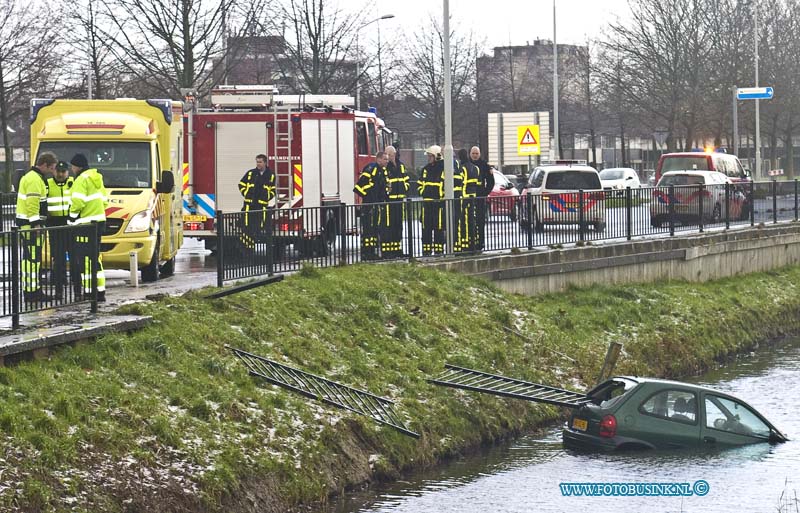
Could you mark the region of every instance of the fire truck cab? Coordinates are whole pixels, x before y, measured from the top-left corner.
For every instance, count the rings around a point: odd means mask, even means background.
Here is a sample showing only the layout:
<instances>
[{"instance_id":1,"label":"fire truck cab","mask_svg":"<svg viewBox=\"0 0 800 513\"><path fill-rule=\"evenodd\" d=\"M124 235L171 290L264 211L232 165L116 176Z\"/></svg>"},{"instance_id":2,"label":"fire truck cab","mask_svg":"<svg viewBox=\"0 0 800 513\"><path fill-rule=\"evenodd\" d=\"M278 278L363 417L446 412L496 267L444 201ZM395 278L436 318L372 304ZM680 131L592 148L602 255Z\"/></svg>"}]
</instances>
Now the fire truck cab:
<instances>
[{"instance_id":1,"label":"fire truck cab","mask_svg":"<svg viewBox=\"0 0 800 513\"><path fill-rule=\"evenodd\" d=\"M338 231L352 229L334 218L337 210L330 207L357 203L353 188L361 169L375 159L376 153L391 144L392 134L375 113L355 111L351 106L354 102L352 97L343 95L280 95L274 86L221 86L211 91L211 108L189 109L187 121L187 144L188 166L183 177L184 225L187 236L205 239L207 249L214 249L216 212L239 211L243 205L238 183L247 170L254 168L256 155L267 154L269 167L276 175L276 196L273 206L274 241L283 247L292 244L300 251L326 254Z\"/></svg>"}]
</instances>

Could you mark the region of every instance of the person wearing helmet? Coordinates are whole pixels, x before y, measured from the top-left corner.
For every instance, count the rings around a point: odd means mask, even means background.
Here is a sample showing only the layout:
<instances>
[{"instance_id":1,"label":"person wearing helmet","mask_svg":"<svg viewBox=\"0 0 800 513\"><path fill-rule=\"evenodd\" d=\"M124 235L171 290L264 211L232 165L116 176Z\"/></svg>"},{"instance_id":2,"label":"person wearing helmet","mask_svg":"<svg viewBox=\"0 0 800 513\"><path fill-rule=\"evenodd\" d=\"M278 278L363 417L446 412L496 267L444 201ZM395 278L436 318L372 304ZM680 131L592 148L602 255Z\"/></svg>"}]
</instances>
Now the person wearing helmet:
<instances>
[{"instance_id":1,"label":"person wearing helmet","mask_svg":"<svg viewBox=\"0 0 800 513\"><path fill-rule=\"evenodd\" d=\"M74 180L70 175L70 168L68 163L60 160L56 165L54 175L48 179L48 189L47 206L48 214L46 222L47 227L62 227L67 225L68 218L71 201L71 190ZM51 275L55 288L55 298L59 300L63 299L66 282L69 233L63 229L48 230L50 254L52 260Z\"/></svg>"},{"instance_id":2,"label":"person wearing helmet","mask_svg":"<svg viewBox=\"0 0 800 513\"><path fill-rule=\"evenodd\" d=\"M386 146L386 152L388 157L387 172L387 178L389 193L389 202L386 239L382 244L382 255L388 258L402 257L402 244L404 209L404 202L407 197L409 188L409 176L404 165L397 156L397 149L393 146Z\"/></svg>"},{"instance_id":3,"label":"person wearing helmet","mask_svg":"<svg viewBox=\"0 0 800 513\"><path fill-rule=\"evenodd\" d=\"M388 157L386 153L381 151L376 154L376 161L364 167L353 190L363 200L360 210L362 230L361 241L361 260L375 260L379 258L378 249L380 242L385 238L385 234L389 212L387 172Z\"/></svg>"},{"instance_id":4,"label":"person wearing helmet","mask_svg":"<svg viewBox=\"0 0 800 513\"><path fill-rule=\"evenodd\" d=\"M422 213L422 244L423 256L428 256L432 254L444 254L445 227L444 190L444 163L441 146L431 145L425 152L429 163L423 167L418 184L418 191L423 200Z\"/></svg>"}]
</instances>

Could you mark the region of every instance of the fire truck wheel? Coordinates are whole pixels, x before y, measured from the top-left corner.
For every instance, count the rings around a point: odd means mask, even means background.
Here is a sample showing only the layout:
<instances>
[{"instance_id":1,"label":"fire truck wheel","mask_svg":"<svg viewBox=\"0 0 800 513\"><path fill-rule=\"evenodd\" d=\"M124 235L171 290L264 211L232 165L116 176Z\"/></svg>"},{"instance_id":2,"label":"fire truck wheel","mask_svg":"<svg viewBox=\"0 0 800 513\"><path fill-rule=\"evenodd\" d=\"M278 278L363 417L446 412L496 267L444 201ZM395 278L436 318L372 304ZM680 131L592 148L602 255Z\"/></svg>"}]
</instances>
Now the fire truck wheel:
<instances>
[{"instance_id":1,"label":"fire truck wheel","mask_svg":"<svg viewBox=\"0 0 800 513\"><path fill-rule=\"evenodd\" d=\"M148 265L142 268L142 282L154 282L158 281L159 275L159 266L158 257L160 253L160 235L156 241L153 257Z\"/></svg>"}]
</instances>

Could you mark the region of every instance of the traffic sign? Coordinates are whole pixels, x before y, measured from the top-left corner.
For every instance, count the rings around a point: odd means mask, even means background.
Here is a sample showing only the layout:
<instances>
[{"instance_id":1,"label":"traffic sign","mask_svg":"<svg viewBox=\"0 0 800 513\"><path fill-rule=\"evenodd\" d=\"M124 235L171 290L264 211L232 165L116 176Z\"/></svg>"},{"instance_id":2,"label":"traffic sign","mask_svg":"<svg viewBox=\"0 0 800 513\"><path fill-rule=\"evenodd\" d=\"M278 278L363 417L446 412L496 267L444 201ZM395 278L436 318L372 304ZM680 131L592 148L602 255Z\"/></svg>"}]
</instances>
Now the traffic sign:
<instances>
[{"instance_id":1,"label":"traffic sign","mask_svg":"<svg viewBox=\"0 0 800 513\"><path fill-rule=\"evenodd\" d=\"M774 92L772 87L753 87L749 88L737 88L737 100L760 99L772 99Z\"/></svg>"},{"instance_id":2,"label":"traffic sign","mask_svg":"<svg viewBox=\"0 0 800 513\"><path fill-rule=\"evenodd\" d=\"M517 127L518 155L540 155L541 151L540 140L540 129L539 125L525 125Z\"/></svg>"}]
</instances>

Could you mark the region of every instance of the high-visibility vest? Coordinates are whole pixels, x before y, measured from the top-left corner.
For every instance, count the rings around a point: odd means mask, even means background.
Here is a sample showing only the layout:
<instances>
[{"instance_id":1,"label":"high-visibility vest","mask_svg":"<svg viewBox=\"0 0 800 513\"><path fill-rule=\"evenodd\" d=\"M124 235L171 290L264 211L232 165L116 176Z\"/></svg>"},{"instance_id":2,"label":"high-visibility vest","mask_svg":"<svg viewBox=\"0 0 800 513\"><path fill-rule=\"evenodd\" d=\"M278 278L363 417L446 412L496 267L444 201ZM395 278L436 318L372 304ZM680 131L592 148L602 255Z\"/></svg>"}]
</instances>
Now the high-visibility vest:
<instances>
[{"instance_id":1,"label":"high-visibility vest","mask_svg":"<svg viewBox=\"0 0 800 513\"><path fill-rule=\"evenodd\" d=\"M69 214L69 220L70 224L80 224L89 223L93 221L102 222L106 221L105 210L108 200L107 193L103 183L102 175L95 168L90 168L78 174L71 188L71 204Z\"/></svg>"},{"instance_id":2,"label":"high-visibility vest","mask_svg":"<svg viewBox=\"0 0 800 513\"><path fill-rule=\"evenodd\" d=\"M65 218L69 215L69 211L71 202L71 188L74 182L74 178L69 175L64 183L57 183L53 177L49 178L47 182L48 191L47 202L47 206L48 216L53 217Z\"/></svg>"},{"instance_id":3,"label":"high-visibility vest","mask_svg":"<svg viewBox=\"0 0 800 513\"><path fill-rule=\"evenodd\" d=\"M46 181L41 171L37 167L32 167L20 180L17 197L16 212L16 221L19 226L35 226L43 224L44 220L47 216L47 198L48 194Z\"/></svg>"}]
</instances>

